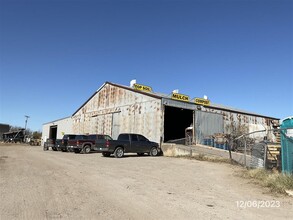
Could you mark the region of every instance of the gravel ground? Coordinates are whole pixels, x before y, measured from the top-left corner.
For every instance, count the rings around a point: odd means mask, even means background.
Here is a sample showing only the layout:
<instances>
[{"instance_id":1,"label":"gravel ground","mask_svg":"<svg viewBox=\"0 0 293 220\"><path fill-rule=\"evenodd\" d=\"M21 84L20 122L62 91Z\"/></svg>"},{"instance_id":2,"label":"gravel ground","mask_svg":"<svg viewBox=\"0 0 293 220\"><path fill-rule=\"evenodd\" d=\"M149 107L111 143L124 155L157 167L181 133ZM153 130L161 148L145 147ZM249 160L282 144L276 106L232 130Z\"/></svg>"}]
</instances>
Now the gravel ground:
<instances>
[{"instance_id":1,"label":"gravel ground","mask_svg":"<svg viewBox=\"0 0 293 220\"><path fill-rule=\"evenodd\" d=\"M21 145L0 145L0 219L126 219L242 219L293 219L293 198L269 193L267 189L261 188L238 176L237 173L242 172L242 168L222 163L163 157L155 157L130 155L120 159L103 157L99 153L85 154L79 154L48 151L43 151L41 147Z\"/></svg>"}]
</instances>

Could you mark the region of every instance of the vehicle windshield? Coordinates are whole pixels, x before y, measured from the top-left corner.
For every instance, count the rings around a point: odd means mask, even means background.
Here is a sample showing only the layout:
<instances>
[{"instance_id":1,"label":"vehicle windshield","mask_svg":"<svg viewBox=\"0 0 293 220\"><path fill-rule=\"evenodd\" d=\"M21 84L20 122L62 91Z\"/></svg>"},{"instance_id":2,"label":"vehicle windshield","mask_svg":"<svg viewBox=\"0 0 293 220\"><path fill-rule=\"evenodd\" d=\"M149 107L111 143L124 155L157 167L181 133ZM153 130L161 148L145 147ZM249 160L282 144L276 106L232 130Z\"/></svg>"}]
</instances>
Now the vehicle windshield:
<instances>
[{"instance_id":1,"label":"vehicle windshield","mask_svg":"<svg viewBox=\"0 0 293 220\"><path fill-rule=\"evenodd\" d=\"M63 139L67 139L70 140L75 139L76 135L65 135L64 134Z\"/></svg>"},{"instance_id":2,"label":"vehicle windshield","mask_svg":"<svg viewBox=\"0 0 293 220\"><path fill-rule=\"evenodd\" d=\"M88 139L88 136L84 135L76 135L74 139L78 140L87 139Z\"/></svg>"}]
</instances>

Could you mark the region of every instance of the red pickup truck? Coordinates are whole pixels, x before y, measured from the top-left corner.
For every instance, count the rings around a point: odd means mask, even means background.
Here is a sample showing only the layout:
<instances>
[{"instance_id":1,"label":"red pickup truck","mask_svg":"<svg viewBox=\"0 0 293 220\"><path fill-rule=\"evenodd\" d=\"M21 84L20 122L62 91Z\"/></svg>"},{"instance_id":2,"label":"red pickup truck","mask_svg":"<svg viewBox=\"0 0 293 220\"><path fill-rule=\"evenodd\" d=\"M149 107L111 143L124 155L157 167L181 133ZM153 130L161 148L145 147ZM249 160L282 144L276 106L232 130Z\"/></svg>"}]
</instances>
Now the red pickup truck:
<instances>
[{"instance_id":1,"label":"red pickup truck","mask_svg":"<svg viewBox=\"0 0 293 220\"><path fill-rule=\"evenodd\" d=\"M88 139L88 136L86 135L67 134L63 137L60 147L62 151L67 151L71 152L73 151L73 147L76 146L77 142L77 141L81 140L85 140Z\"/></svg>"},{"instance_id":2,"label":"red pickup truck","mask_svg":"<svg viewBox=\"0 0 293 220\"><path fill-rule=\"evenodd\" d=\"M76 153L83 153L87 154L94 151L96 152L100 152L99 147L100 149L100 146L105 144L107 140L108 141L113 139L108 135L100 134L91 134L86 136L88 137L83 139L78 139L70 142L69 148Z\"/></svg>"}]
</instances>

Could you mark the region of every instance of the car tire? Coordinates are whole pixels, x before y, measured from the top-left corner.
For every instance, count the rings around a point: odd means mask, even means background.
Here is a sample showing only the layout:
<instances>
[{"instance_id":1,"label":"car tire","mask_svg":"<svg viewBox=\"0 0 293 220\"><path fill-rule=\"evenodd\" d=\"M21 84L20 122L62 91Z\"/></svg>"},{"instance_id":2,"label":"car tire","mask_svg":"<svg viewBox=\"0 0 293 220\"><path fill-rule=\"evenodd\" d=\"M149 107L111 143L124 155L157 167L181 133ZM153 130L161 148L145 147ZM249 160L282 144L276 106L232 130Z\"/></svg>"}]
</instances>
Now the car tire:
<instances>
[{"instance_id":1,"label":"car tire","mask_svg":"<svg viewBox=\"0 0 293 220\"><path fill-rule=\"evenodd\" d=\"M156 147L152 147L150 150L150 151L149 155L152 156L157 156L158 154L158 148Z\"/></svg>"},{"instance_id":2,"label":"car tire","mask_svg":"<svg viewBox=\"0 0 293 220\"><path fill-rule=\"evenodd\" d=\"M105 157L110 157L110 153L104 152L101 154Z\"/></svg>"},{"instance_id":3,"label":"car tire","mask_svg":"<svg viewBox=\"0 0 293 220\"><path fill-rule=\"evenodd\" d=\"M55 147L52 148L53 151L57 151L57 148Z\"/></svg>"},{"instance_id":4,"label":"car tire","mask_svg":"<svg viewBox=\"0 0 293 220\"><path fill-rule=\"evenodd\" d=\"M88 145L86 145L83 149L83 153L87 154L90 153L91 149L92 148Z\"/></svg>"},{"instance_id":5,"label":"car tire","mask_svg":"<svg viewBox=\"0 0 293 220\"><path fill-rule=\"evenodd\" d=\"M114 156L117 158L122 158L124 154L124 149L121 147L117 147L114 152Z\"/></svg>"}]
</instances>

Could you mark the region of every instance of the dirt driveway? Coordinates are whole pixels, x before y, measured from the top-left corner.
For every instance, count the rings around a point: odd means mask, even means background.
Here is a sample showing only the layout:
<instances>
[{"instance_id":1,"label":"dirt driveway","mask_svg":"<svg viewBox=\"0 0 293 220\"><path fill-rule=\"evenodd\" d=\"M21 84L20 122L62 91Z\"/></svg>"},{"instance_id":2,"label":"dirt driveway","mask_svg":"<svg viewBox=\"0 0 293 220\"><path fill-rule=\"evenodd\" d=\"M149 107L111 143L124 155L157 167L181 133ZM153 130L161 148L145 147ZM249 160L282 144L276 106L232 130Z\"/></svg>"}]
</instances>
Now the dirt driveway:
<instances>
[{"instance_id":1,"label":"dirt driveway","mask_svg":"<svg viewBox=\"0 0 293 220\"><path fill-rule=\"evenodd\" d=\"M116 219L265 219L293 219L293 198L272 195L265 190L260 188L237 176L236 173L241 172L241 168L225 164L221 164L202 161L162 157L139 157L132 155L121 159L111 158L105 158L96 153L86 155L80 154L44 151L39 147L16 145L12 146L0 146L0 219ZM251 207L253 202L259 207Z\"/></svg>"}]
</instances>

